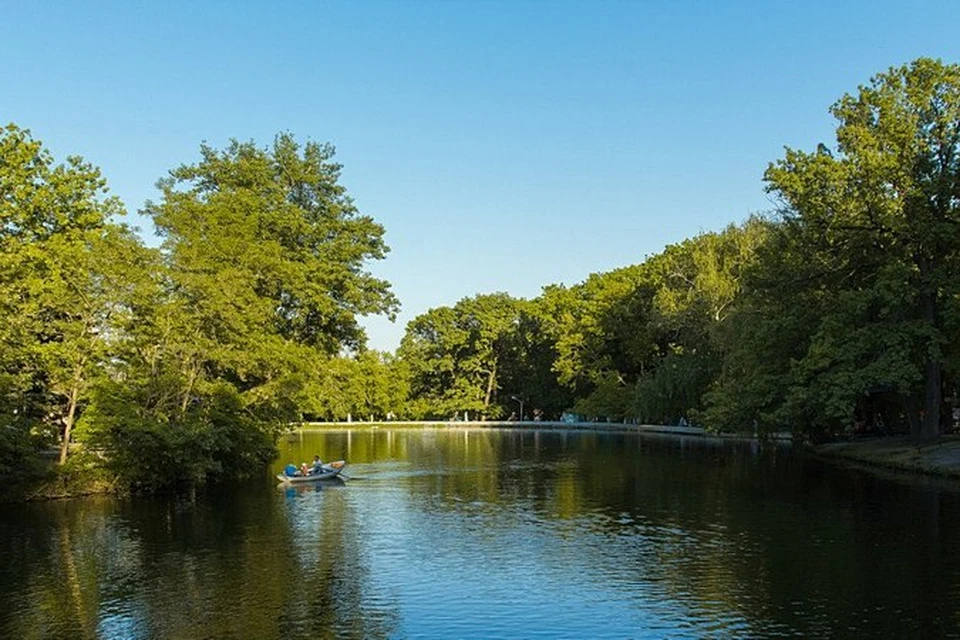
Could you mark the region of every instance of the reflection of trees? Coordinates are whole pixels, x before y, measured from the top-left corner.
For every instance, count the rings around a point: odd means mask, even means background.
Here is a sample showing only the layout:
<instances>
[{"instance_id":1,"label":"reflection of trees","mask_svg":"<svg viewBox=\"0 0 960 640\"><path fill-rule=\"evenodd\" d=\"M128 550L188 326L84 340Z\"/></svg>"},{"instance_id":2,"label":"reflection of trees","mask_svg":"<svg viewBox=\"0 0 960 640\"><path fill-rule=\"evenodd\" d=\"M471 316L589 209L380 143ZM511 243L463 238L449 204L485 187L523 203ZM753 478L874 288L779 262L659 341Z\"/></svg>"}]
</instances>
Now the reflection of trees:
<instances>
[{"instance_id":1,"label":"reflection of trees","mask_svg":"<svg viewBox=\"0 0 960 640\"><path fill-rule=\"evenodd\" d=\"M603 453L609 447L623 451L637 444L631 436L610 435L579 449L585 513L597 509L606 516L597 521L605 533L597 541L624 541L624 529L653 540L653 545L624 544L622 562L629 564L631 551L637 556L632 568L638 579L662 584L677 600L695 601L704 612L740 614L756 632L798 630L807 635L822 635L827 630L854 628L865 633L939 634L956 627L956 619L945 619L935 611L953 610L948 579L959 574L942 565L945 559L956 565L956 557L942 552L943 537L950 528L943 518L957 512L943 507L944 501L956 505L956 494L930 493L919 487L879 481L875 477L833 469L801 457L780 455L776 450L757 454L750 445L683 446L672 441L642 440L637 456L611 464L617 458ZM929 538L921 545L911 538L918 532Z\"/></svg>"},{"instance_id":2,"label":"reflection of trees","mask_svg":"<svg viewBox=\"0 0 960 640\"><path fill-rule=\"evenodd\" d=\"M59 637L93 638L98 636L98 607L103 593L104 559L113 564L123 563L124 540L110 540L90 524L101 518L107 501L92 499L36 506L28 505L5 507L5 514L0 525L0 555L4 560L0 570L0 637L38 638ZM111 557L109 553L115 541L118 553Z\"/></svg>"},{"instance_id":3,"label":"reflection of trees","mask_svg":"<svg viewBox=\"0 0 960 640\"><path fill-rule=\"evenodd\" d=\"M153 617L166 625L157 629L157 637L189 637L196 632L198 621L202 621L203 637L239 637L260 638L301 636L377 638L387 636L390 629L382 627L390 612L380 612L369 621L357 616L364 564L353 536L349 535L350 514L334 488L326 491L313 489L279 499L266 493L231 494L183 513L189 520L170 530L163 542L174 542L180 549L167 557L161 577L166 587L158 590L164 594ZM185 600L177 591L176 584L189 584L191 593ZM185 610L186 615L172 618L166 613L175 606Z\"/></svg>"},{"instance_id":4,"label":"reflection of trees","mask_svg":"<svg viewBox=\"0 0 960 640\"><path fill-rule=\"evenodd\" d=\"M351 532L351 514L335 490L288 498L258 491L209 496L193 504L151 499L136 503L78 500L66 505L34 505L23 511L34 536L20 532L4 541L17 547L16 561L5 563L0 578L0 602L9 605L0 620L0 637L235 638L319 637L380 638L389 636L395 616L392 610L365 605L370 615L360 616L365 561L355 536ZM323 526L314 519L287 520L298 511L315 511L322 502ZM30 605L13 597L21 592L29 593Z\"/></svg>"},{"instance_id":5,"label":"reflection of trees","mask_svg":"<svg viewBox=\"0 0 960 640\"><path fill-rule=\"evenodd\" d=\"M288 501L287 518L299 569L291 583L284 613L280 620L280 637L314 637L381 638L390 636L397 617L393 611L366 601L364 587L369 580L369 566L365 558L361 540L356 534L359 524L344 493L328 483L313 488L293 489L286 491Z\"/></svg>"}]
</instances>

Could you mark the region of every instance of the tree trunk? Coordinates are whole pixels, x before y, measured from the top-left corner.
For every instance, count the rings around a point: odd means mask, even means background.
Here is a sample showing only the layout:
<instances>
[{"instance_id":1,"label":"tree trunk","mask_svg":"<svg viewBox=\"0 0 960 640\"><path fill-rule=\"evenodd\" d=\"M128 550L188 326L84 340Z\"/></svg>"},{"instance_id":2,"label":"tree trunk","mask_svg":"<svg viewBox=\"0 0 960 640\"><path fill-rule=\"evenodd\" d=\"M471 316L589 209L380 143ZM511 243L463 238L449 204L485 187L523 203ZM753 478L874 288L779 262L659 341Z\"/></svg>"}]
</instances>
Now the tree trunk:
<instances>
[{"instance_id":1,"label":"tree trunk","mask_svg":"<svg viewBox=\"0 0 960 640\"><path fill-rule=\"evenodd\" d=\"M942 396L942 365L929 358L925 365L925 382L924 405L920 428L919 440L923 442L929 442L937 439L940 434L940 427Z\"/></svg>"},{"instance_id":2,"label":"tree trunk","mask_svg":"<svg viewBox=\"0 0 960 640\"><path fill-rule=\"evenodd\" d=\"M942 399L942 363L934 357L932 348L928 350L924 367L924 387L923 410L921 415L919 433L915 435L917 440L921 442L929 442L935 440L939 437ZM921 295L924 313L924 318L932 329L936 327L936 292L924 291Z\"/></svg>"},{"instance_id":3,"label":"tree trunk","mask_svg":"<svg viewBox=\"0 0 960 640\"><path fill-rule=\"evenodd\" d=\"M71 540L69 527L62 525L59 529L60 551L65 574L63 580L68 588L73 612L79 625L79 637L92 638L96 636L95 629L96 625L94 620L92 620L85 602L83 591Z\"/></svg>"},{"instance_id":4,"label":"tree trunk","mask_svg":"<svg viewBox=\"0 0 960 640\"><path fill-rule=\"evenodd\" d=\"M64 465L67 460L70 440L72 429L74 424L82 379L82 373L84 362L82 361L77 366L72 386L70 391L67 415L64 419L64 430L59 459L59 465Z\"/></svg>"},{"instance_id":5,"label":"tree trunk","mask_svg":"<svg viewBox=\"0 0 960 640\"><path fill-rule=\"evenodd\" d=\"M185 415L190 399L193 387L199 374L199 363L194 363L191 367L189 373L188 381L181 400L179 417L182 419Z\"/></svg>"},{"instance_id":6,"label":"tree trunk","mask_svg":"<svg viewBox=\"0 0 960 640\"><path fill-rule=\"evenodd\" d=\"M489 373L488 380L484 402L484 413L486 416L491 399L493 390L495 386L496 372L497 368L496 361L494 361L492 369Z\"/></svg>"}]
</instances>

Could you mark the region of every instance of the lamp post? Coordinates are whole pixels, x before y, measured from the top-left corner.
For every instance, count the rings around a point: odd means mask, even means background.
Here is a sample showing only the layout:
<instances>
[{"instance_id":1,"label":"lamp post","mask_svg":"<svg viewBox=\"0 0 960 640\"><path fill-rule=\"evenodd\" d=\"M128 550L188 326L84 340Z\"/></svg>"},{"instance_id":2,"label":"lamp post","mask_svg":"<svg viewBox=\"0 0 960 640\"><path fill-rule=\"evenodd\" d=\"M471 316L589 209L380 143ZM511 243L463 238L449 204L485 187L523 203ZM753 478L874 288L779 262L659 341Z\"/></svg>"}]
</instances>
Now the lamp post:
<instances>
[{"instance_id":1,"label":"lamp post","mask_svg":"<svg viewBox=\"0 0 960 640\"><path fill-rule=\"evenodd\" d=\"M510 396L511 399L518 402L519 404L520 416L520 420L522 423L523 419L523 400L515 396Z\"/></svg>"}]
</instances>

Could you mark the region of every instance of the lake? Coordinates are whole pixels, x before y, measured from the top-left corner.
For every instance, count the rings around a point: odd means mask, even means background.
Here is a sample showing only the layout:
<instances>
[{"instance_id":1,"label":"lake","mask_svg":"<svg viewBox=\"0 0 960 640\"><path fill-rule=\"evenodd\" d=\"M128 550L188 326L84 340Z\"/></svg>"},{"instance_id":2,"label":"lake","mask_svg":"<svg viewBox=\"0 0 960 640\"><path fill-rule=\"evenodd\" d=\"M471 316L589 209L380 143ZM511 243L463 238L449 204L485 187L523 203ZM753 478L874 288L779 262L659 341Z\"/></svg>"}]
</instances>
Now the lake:
<instances>
[{"instance_id":1,"label":"lake","mask_svg":"<svg viewBox=\"0 0 960 640\"><path fill-rule=\"evenodd\" d=\"M960 637L960 484L841 468L788 448L618 432L517 429L379 429L308 431L285 438L269 476L186 500L162 496L124 500L103 497L0 507L0 638L409 638L914 637ZM287 463L309 461L317 453L325 460L347 459L346 481L286 489L271 478Z\"/></svg>"}]
</instances>

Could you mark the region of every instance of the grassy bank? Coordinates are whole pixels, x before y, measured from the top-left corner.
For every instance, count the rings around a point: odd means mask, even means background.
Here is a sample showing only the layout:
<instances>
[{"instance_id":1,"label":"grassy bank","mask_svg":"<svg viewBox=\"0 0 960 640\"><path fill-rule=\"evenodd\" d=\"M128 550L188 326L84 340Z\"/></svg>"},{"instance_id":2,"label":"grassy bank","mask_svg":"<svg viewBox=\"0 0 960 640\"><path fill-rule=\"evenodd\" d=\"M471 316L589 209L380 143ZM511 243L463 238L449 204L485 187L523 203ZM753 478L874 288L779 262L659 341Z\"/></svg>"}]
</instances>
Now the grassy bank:
<instances>
[{"instance_id":1,"label":"grassy bank","mask_svg":"<svg viewBox=\"0 0 960 640\"><path fill-rule=\"evenodd\" d=\"M55 456L43 455L25 467L22 473L7 478L0 486L0 503L59 499L101 494L114 494L123 493L124 489L118 486L117 478L79 456L72 459L64 466L57 465Z\"/></svg>"},{"instance_id":2,"label":"grassy bank","mask_svg":"<svg viewBox=\"0 0 960 640\"><path fill-rule=\"evenodd\" d=\"M812 448L817 454L890 469L935 475L960 478L960 435L948 435L931 444L918 445L905 436L867 439L818 445Z\"/></svg>"}]
</instances>

